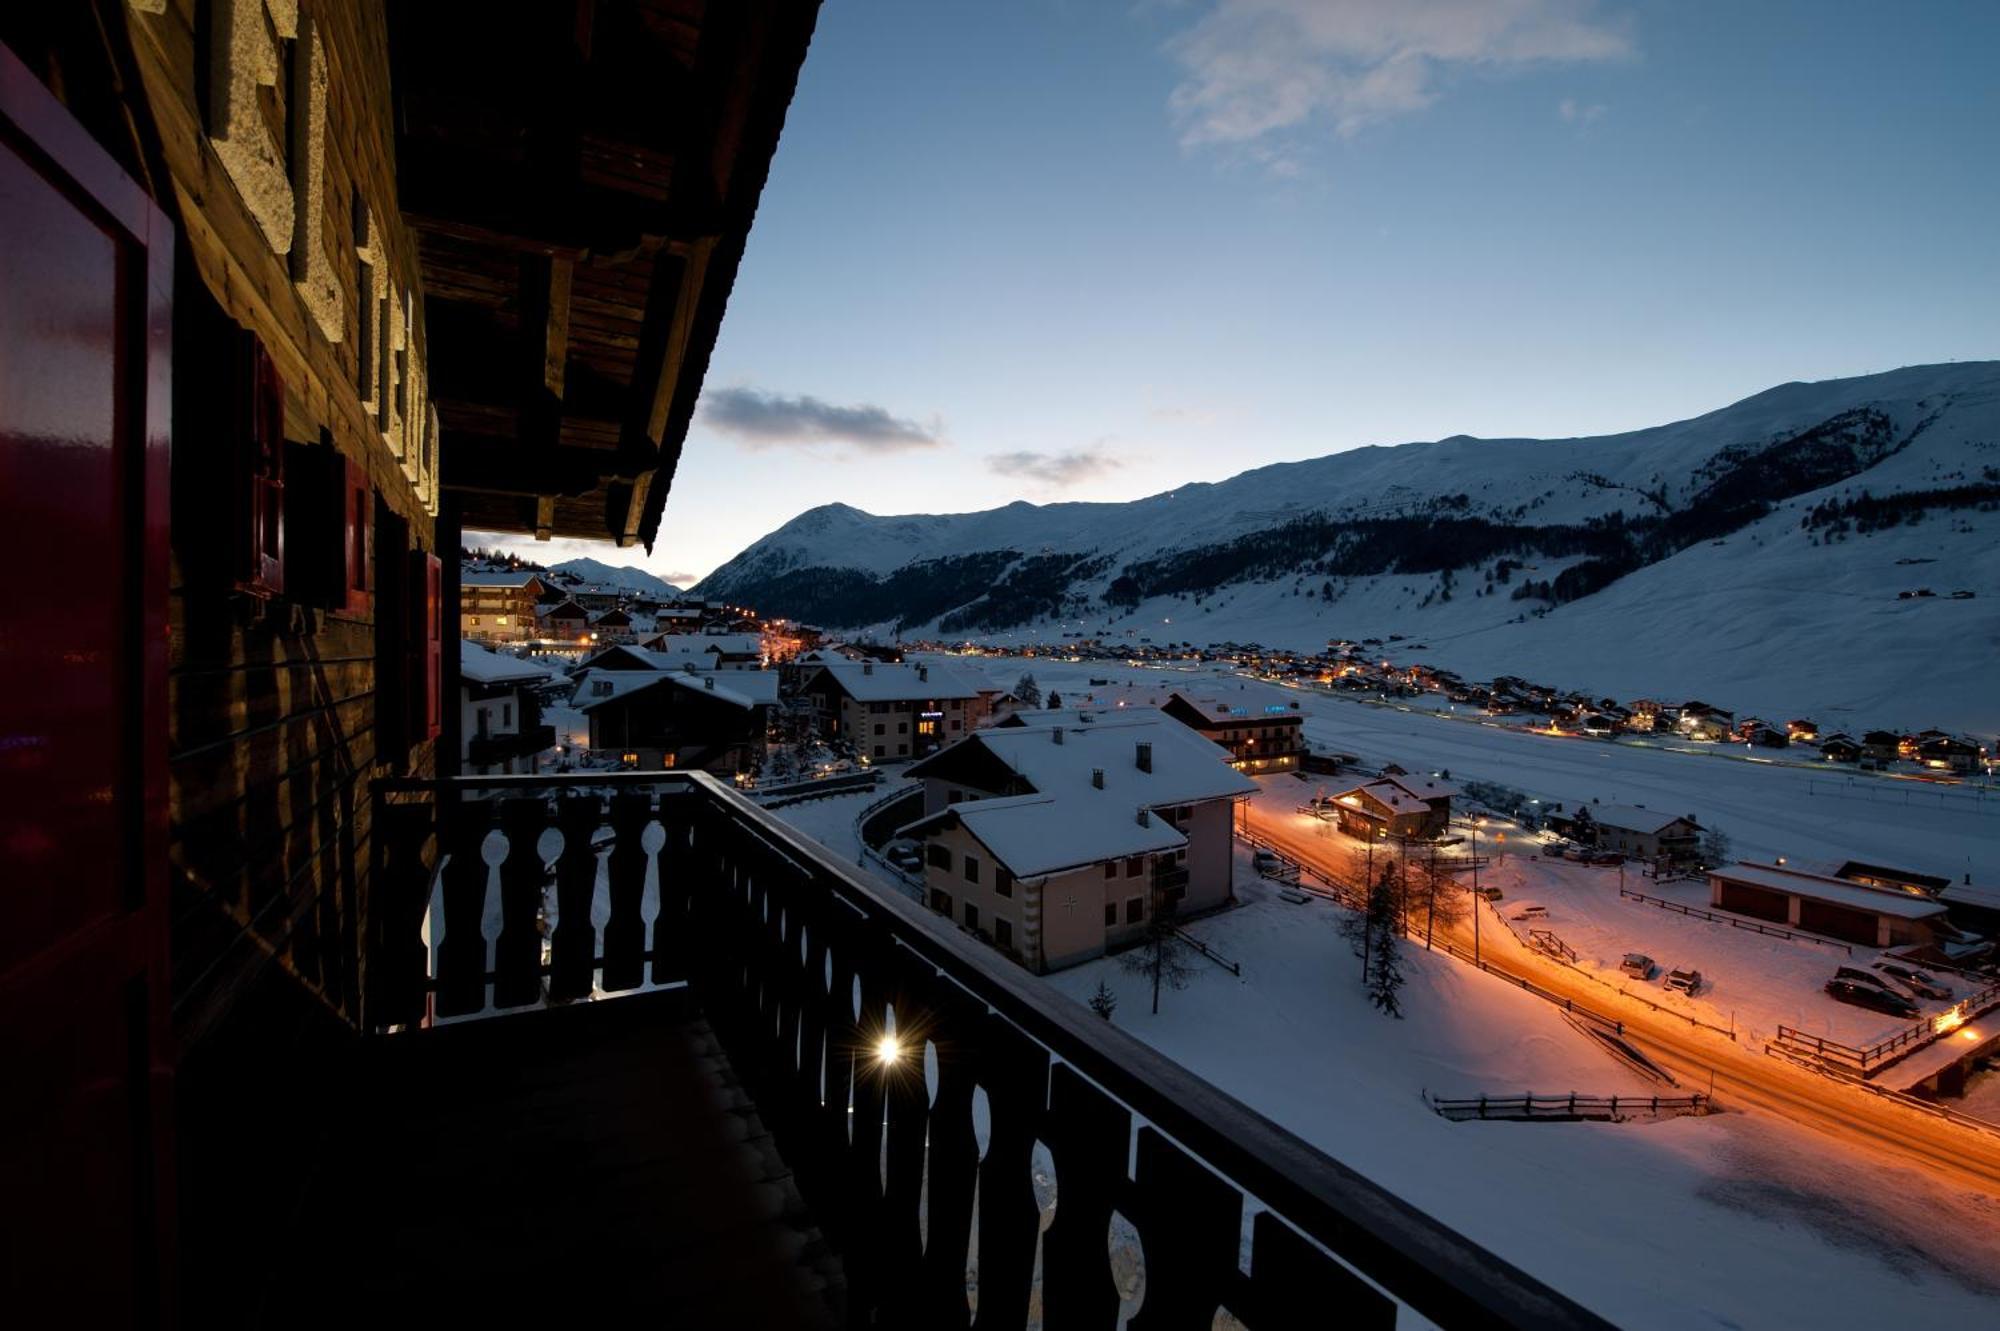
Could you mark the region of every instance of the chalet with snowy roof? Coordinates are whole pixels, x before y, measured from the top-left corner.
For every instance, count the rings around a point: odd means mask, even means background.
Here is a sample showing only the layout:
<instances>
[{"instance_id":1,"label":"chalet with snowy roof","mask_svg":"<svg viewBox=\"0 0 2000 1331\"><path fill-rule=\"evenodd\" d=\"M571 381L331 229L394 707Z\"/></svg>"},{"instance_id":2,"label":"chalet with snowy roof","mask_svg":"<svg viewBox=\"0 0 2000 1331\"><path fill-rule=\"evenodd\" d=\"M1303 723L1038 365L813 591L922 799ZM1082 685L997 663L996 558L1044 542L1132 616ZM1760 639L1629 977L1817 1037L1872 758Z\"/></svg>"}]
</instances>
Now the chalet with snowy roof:
<instances>
[{"instance_id":1,"label":"chalet with snowy roof","mask_svg":"<svg viewBox=\"0 0 2000 1331\"><path fill-rule=\"evenodd\" d=\"M1846 734L1836 734L1819 742L1819 752L1824 760L1832 762L1852 763L1859 760L1863 752L1863 746Z\"/></svg>"},{"instance_id":2,"label":"chalet with snowy roof","mask_svg":"<svg viewBox=\"0 0 2000 1331\"><path fill-rule=\"evenodd\" d=\"M1175 690L1162 706L1162 712L1228 750L1237 769L1254 775L1296 771L1306 748L1303 739L1303 716L1298 703L1225 701L1211 696L1195 696Z\"/></svg>"},{"instance_id":3,"label":"chalet with snowy roof","mask_svg":"<svg viewBox=\"0 0 2000 1331\"><path fill-rule=\"evenodd\" d=\"M1900 756L1902 737L1897 733L1884 730L1872 730L1865 733L1861 741L1863 757L1878 762L1896 761Z\"/></svg>"},{"instance_id":4,"label":"chalet with snowy roof","mask_svg":"<svg viewBox=\"0 0 2000 1331\"><path fill-rule=\"evenodd\" d=\"M623 608L613 608L592 616L589 629L599 643L630 643L635 641L633 616Z\"/></svg>"},{"instance_id":5,"label":"chalet with snowy roof","mask_svg":"<svg viewBox=\"0 0 2000 1331\"><path fill-rule=\"evenodd\" d=\"M1694 818L1633 805L1609 804L1587 804L1579 806L1564 825L1559 818L1551 821L1570 830L1566 833L1595 847L1651 861L1685 862L1695 858L1702 827Z\"/></svg>"},{"instance_id":6,"label":"chalet with snowy roof","mask_svg":"<svg viewBox=\"0 0 2000 1331\"><path fill-rule=\"evenodd\" d=\"M485 642L527 641L536 635L536 604L548 589L539 573L526 570L465 570L460 573L460 627L463 638Z\"/></svg>"},{"instance_id":7,"label":"chalet with snowy roof","mask_svg":"<svg viewBox=\"0 0 2000 1331\"><path fill-rule=\"evenodd\" d=\"M1080 724L1036 724L984 729L914 765L908 773L924 781L926 816L902 830L925 841L926 893L931 907L985 936L1031 969L1044 972L1079 963L1139 938L1155 913L1209 910L1232 899L1232 803L1256 790L1253 782L1233 769L1226 751L1150 708Z\"/></svg>"},{"instance_id":8,"label":"chalet with snowy roof","mask_svg":"<svg viewBox=\"0 0 2000 1331\"><path fill-rule=\"evenodd\" d=\"M538 617L543 637L564 642L586 642L590 621L590 613L574 600L566 598L552 607L542 610Z\"/></svg>"},{"instance_id":9,"label":"chalet with snowy roof","mask_svg":"<svg viewBox=\"0 0 2000 1331\"><path fill-rule=\"evenodd\" d=\"M690 665L681 669L648 670L590 669L580 681L574 702L587 718L592 751L619 755L626 767L639 770L698 769L727 775L751 769L760 756L779 695L777 672L736 670L700 671Z\"/></svg>"},{"instance_id":10,"label":"chalet with snowy roof","mask_svg":"<svg viewBox=\"0 0 2000 1331\"><path fill-rule=\"evenodd\" d=\"M1928 768L1963 774L1978 772L1985 754L1979 745L1956 736L1945 734L1922 739L1916 748L1916 759Z\"/></svg>"},{"instance_id":11,"label":"chalet with snowy roof","mask_svg":"<svg viewBox=\"0 0 2000 1331\"><path fill-rule=\"evenodd\" d=\"M1458 793L1457 788L1440 779L1413 776L1396 769L1376 780L1353 786L1332 796L1339 826L1349 835L1365 840L1432 840L1444 835L1449 825L1452 797Z\"/></svg>"},{"instance_id":12,"label":"chalet with snowy roof","mask_svg":"<svg viewBox=\"0 0 2000 1331\"><path fill-rule=\"evenodd\" d=\"M1794 742L1811 743L1819 739L1819 728L1815 722L1807 718L1796 718L1787 722L1786 727L1787 736Z\"/></svg>"},{"instance_id":13,"label":"chalet with snowy roof","mask_svg":"<svg viewBox=\"0 0 2000 1331\"><path fill-rule=\"evenodd\" d=\"M816 733L826 740L851 742L858 754L872 760L894 761L923 757L969 732L975 723L979 688L955 671L943 666L896 664L866 660L823 662L806 674L800 694L810 701Z\"/></svg>"},{"instance_id":14,"label":"chalet with snowy roof","mask_svg":"<svg viewBox=\"0 0 2000 1331\"><path fill-rule=\"evenodd\" d=\"M460 643L459 688L461 757L467 771L477 775L536 773L540 756L555 745L554 728L541 722L541 692L554 678L546 667L489 649L470 640Z\"/></svg>"},{"instance_id":15,"label":"chalet with snowy roof","mask_svg":"<svg viewBox=\"0 0 2000 1331\"><path fill-rule=\"evenodd\" d=\"M1951 878L1907 869L1852 860L1848 860L1836 871L1834 876L1867 886L1904 892L1908 894L1936 897L1951 885Z\"/></svg>"},{"instance_id":16,"label":"chalet with snowy roof","mask_svg":"<svg viewBox=\"0 0 2000 1331\"><path fill-rule=\"evenodd\" d=\"M1772 863L1741 862L1708 871L1712 905L1717 909L1786 925L1805 931L1871 947L1926 946L1953 932L1946 920L1947 906L1926 896L1803 871Z\"/></svg>"}]
</instances>

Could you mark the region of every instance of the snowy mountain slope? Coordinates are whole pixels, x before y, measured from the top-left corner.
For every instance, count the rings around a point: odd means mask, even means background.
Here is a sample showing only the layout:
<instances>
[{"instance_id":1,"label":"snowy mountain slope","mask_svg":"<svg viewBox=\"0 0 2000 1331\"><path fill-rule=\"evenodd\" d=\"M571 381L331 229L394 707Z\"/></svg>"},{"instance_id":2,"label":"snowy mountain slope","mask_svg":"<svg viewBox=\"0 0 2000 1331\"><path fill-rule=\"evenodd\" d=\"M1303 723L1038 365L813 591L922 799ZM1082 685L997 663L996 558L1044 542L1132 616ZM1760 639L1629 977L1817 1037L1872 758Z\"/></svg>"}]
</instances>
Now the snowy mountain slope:
<instances>
[{"instance_id":1,"label":"snowy mountain slope","mask_svg":"<svg viewBox=\"0 0 2000 1331\"><path fill-rule=\"evenodd\" d=\"M2000 725L1980 679L2000 636L2000 361L1910 368L1860 378L1781 386L1701 417L1624 435L1566 440L1450 440L1365 449L1273 466L1123 504L1011 505L982 513L879 518L839 504L811 510L745 550L697 589L842 628L877 626L905 634L1048 641L1062 634L1319 647L1330 637L1403 637L1428 646L1427 658L1479 679L1505 672L1623 695L1712 693L1754 710L1908 712L1921 723ZM1895 598L1924 585L1938 593L1918 603Z\"/></svg>"},{"instance_id":2,"label":"snowy mountain slope","mask_svg":"<svg viewBox=\"0 0 2000 1331\"><path fill-rule=\"evenodd\" d=\"M579 557L551 565L552 570L572 573L592 584L624 587L643 594L665 598L680 596L681 589L636 566L611 566L589 557Z\"/></svg>"}]
</instances>

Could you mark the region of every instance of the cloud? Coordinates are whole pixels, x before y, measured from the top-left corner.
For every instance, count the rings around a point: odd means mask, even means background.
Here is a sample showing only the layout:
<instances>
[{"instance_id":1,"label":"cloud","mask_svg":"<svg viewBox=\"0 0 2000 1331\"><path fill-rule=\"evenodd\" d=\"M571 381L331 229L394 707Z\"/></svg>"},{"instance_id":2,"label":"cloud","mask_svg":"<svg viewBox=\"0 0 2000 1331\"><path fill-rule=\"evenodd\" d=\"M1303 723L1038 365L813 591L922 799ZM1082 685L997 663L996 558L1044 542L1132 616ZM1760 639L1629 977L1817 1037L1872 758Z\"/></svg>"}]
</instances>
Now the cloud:
<instances>
[{"instance_id":1,"label":"cloud","mask_svg":"<svg viewBox=\"0 0 2000 1331\"><path fill-rule=\"evenodd\" d=\"M1558 105L1559 114L1565 122L1585 126L1591 125L1603 116L1607 109L1604 104L1598 103L1584 105L1570 98L1564 98Z\"/></svg>"},{"instance_id":2,"label":"cloud","mask_svg":"<svg viewBox=\"0 0 2000 1331\"><path fill-rule=\"evenodd\" d=\"M989 455L985 459L988 469L999 475L1033 481L1050 487L1065 488L1094 479L1118 468L1121 464L1097 445L1088 448L1056 452L1020 451Z\"/></svg>"},{"instance_id":3,"label":"cloud","mask_svg":"<svg viewBox=\"0 0 2000 1331\"><path fill-rule=\"evenodd\" d=\"M1301 171L1300 138L1318 128L1350 138L1371 125L1422 110L1437 100L1439 73L1465 67L1501 68L1618 59L1634 49L1623 24L1598 17L1595 0L1215 0L1209 12L1167 46L1185 73L1169 100L1184 146L1234 148L1280 176Z\"/></svg>"},{"instance_id":4,"label":"cloud","mask_svg":"<svg viewBox=\"0 0 2000 1331\"><path fill-rule=\"evenodd\" d=\"M1168 405L1150 408L1147 413L1149 419L1167 424L1191 426L1206 426L1215 424L1219 418L1218 413L1210 409L1194 406Z\"/></svg>"},{"instance_id":5,"label":"cloud","mask_svg":"<svg viewBox=\"0 0 2000 1331\"><path fill-rule=\"evenodd\" d=\"M748 388L724 388L704 393L701 416L708 426L737 440L742 446L753 450L777 447L810 447L821 444L842 444L865 453L889 453L942 446L942 422L923 423L896 416L877 404L834 405L808 395L789 396Z\"/></svg>"}]
</instances>

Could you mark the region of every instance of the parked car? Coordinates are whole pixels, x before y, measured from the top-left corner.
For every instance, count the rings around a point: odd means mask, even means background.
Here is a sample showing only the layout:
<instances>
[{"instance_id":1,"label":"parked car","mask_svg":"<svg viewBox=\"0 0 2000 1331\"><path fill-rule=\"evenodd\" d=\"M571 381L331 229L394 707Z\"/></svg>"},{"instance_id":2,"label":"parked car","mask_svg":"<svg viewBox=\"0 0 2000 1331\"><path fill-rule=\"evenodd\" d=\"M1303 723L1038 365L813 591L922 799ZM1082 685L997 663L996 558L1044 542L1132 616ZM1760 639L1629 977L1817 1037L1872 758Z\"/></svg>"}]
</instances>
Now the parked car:
<instances>
[{"instance_id":1,"label":"parked car","mask_svg":"<svg viewBox=\"0 0 2000 1331\"><path fill-rule=\"evenodd\" d=\"M1835 978L1858 984L1872 986L1901 996L1902 990L1885 975L1849 966L1841 966L1836 969Z\"/></svg>"},{"instance_id":2,"label":"parked car","mask_svg":"<svg viewBox=\"0 0 2000 1331\"><path fill-rule=\"evenodd\" d=\"M1500 888L1492 886L1480 886L1475 892L1476 896L1490 903L1496 903L1502 900L1504 896L1503 892Z\"/></svg>"},{"instance_id":3,"label":"parked car","mask_svg":"<svg viewBox=\"0 0 2000 1331\"><path fill-rule=\"evenodd\" d=\"M1919 997L1941 1000L1953 997L1952 989L1939 981L1928 972L1906 963L1889 960L1879 960L1872 964L1874 970L1892 978Z\"/></svg>"},{"instance_id":4,"label":"parked car","mask_svg":"<svg viewBox=\"0 0 2000 1331\"><path fill-rule=\"evenodd\" d=\"M1621 852L1600 849L1591 851L1586 858L1587 863L1605 866L1616 866L1624 863L1625 857Z\"/></svg>"},{"instance_id":5,"label":"parked car","mask_svg":"<svg viewBox=\"0 0 2000 1331\"><path fill-rule=\"evenodd\" d=\"M1259 849L1254 852L1252 864L1255 872L1265 875L1276 873L1285 867L1285 862L1281 856L1269 850Z\"/></svg>"},{"instance_id":6,"label":"parked car","mask_svg":"<svg viewBox=\"0 0 2000 1331\"><path fill-rule=\"evenodd\" d=\"M1561 841L1551 841L1544 844L1542 848L1542 854L1547 857L1558 858L1564 856L1566 852L1572 848L1568 843Z\"/></svg>"},{"instance_id":7,"label":"parked car","mask_svg":"<svg viewBox=\"0 0 2000 1331\"><path fill-rule=\"evenodd\" d=\"M1515 921L1529 921L1546 920L1548 916L1548 909L1543 905L1531 903L1523 903L1508 917Z\"/></svg>"},{"instance_id":8,"label":"parked car","mask_svg":"<svg viewBox=\"0 0 2000 1331\"><path fill-rule=\"evenodd\" d=\"M905 841L891 842L885 851L885 856L892 865L907 872L921 872L923 868L923 854L915 844Z\"/></svg>"},{"instance_id":9,"label":"parked car","mask_svg":"<svg viewBox=\"0 0 2000 1331\"><path fill-rule=\"evenodd\" d=\"M1587 862L1597 853L1593 848L1577 845L1570 845L1563 848L1562 855L1564 859L1580 862Z\"/></svg>"},{"instance_id":10,"label":"parked car","mask_svg":"<svg viewBox=\"0 0 2000 1331\"><path fill-rule=\"evenodd\" d=\"M1826 983L1823 990L1835 1000L1905 1018L1913 1018L1920 1014L1914 1002L1878 985L1858 982L1843 978L1835 978Z\"/></svg>"},{"instance_id":11,"label":"parked car","mask_svg":"<svg viewBox=\"0 0 2000 1331\"><path fill-rule=\"evenodd\" d=\"M1657 971L1657 966L1651 957L1640 953L1626 953L1621 963L1621 971L1627 976L1641 980L1650 980Z\"/></svg>"},{"instance_id":12,"label":"parked car","mask_svg":"<svg viewBox=\"0 0 2000 1331\"><path fill-rule=\"evenodd\" d=\"M1669 970L1663 982L1666 988L1680 991L1691 996L1698 992L1704 984L1702 974L1697 970L1688 968Z\"/></svg>"}]
</instances>

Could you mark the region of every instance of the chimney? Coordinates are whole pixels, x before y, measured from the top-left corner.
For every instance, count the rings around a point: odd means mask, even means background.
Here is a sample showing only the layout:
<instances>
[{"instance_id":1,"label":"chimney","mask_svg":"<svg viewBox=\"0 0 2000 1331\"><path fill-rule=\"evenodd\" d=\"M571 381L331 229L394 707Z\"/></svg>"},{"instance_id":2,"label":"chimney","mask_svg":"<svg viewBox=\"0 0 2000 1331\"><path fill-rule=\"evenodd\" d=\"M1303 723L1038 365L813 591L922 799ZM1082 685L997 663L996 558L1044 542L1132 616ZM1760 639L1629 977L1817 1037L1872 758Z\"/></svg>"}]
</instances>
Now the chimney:
<instances>
[{"instance_id":1,"label":"chimney","mask_svg":"<svg viewBox=\"0 0 2000 1331\"><path fill-rule=\"evenodd\" d=\"M712 691L716 683L713 675L704 677L704 688Z\"/></svg>"},{"instance_id":2,"label":"chimney","mask_svg":"<svg viewBox=\"0 0 2000 1331\"><path fill-rule=\"evenodd\" d=\"M1098 789L1103 789L1105 785L1104 772L1103 768L1093 768L1091 777L1093 786Z\"/></svg>"},{"instance_id":3,"label":"chimney","mask_svg":"<svg viewBox=\"0 0 2000 1331\"><path fill-rule=\"evenodd\" d=\"M873 670L873 664L872 660L863 661L863 674L872 676Z\"/></svg>"},{"instance_id":4,"label":"chimney","mask_svg":"<svg viewBox=\"0 0 2000 1331\"><path fill-rule=\"evenodd\" d=\"M1052 730L1052 739L1055 744L1060 745L1064 743L1064 727L1057 725Z\"/></svg>"},{"instance_id":5,"label":"chimney","mask_svg":"<svg viewBox=\"0 0 2000 1331\"><path fill-rule=\"evenodd\" d=\"M928 665L918 665L918 676L920 682L928 682Z\"/></svg>"},{"instance_id":6,"label":"chimney","mask_svg":"<svg viewBox=\"0 0 2000 1331\"><path fill-rule=\"evenodd\" d=\"M1150 813L1148 809L1141 807L1136 810L1136 820L1139 826L1144 827L1150 826Z\"/></svg>"},{"instance_id":7,"label":"chimney","mask_svg":"<svg viewBox=\"0 0 2000 1331\"><path fill-rule=\"evenodd\" d=\"M1141 772L1152 772L1152 746L1151 742L1140 741L1136 746L1136 765Z\"/></svg>"}]
</instances>

